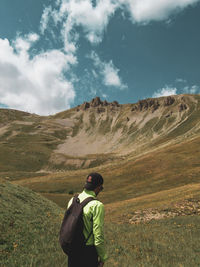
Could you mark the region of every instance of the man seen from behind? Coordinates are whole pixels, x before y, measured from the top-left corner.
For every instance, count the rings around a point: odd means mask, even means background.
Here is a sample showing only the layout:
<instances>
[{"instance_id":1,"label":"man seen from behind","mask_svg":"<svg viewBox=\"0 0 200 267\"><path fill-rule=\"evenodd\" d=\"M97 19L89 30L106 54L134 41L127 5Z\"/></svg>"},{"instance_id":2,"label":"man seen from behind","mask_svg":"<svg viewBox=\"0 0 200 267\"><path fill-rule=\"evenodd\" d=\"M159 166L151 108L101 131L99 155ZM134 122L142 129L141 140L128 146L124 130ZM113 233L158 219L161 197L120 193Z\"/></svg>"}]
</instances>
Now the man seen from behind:
<instances>
[{"instance_id":1,"label":"man seen from behind","mask_svg":"<svg viewBox=\"0 0 200 267\"><path fill-rule=\"evenodd\" d=\"M103 190L103 179L101 175L97 173L90 173L87 177L83 192L79 194L78 198L79 198L80 202L84 201L87 197L93 197L94 199L87 204L83 209L83 219L84 225L83 232L84 236L87 241L83 251L81 255L77 255L77 252L73 253L73 251L68 257L68 267L102 267L107 258L107 255L105 250L104 239L104 205L100 201L96 199L97 195ZM68 209L72 203L72 198L68 204Z\"/></svg>"}]
</instances>

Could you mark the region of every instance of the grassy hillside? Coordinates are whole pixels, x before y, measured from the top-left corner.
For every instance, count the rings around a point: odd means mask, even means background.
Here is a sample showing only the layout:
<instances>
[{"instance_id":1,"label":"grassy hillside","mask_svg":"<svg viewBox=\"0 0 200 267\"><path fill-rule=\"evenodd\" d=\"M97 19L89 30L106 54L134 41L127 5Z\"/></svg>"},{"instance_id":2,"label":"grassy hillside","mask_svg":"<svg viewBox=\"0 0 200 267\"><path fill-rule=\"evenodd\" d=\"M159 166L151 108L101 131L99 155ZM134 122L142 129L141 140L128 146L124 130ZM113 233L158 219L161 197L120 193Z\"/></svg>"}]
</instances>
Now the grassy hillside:
<instances>
[{"instance_id":1,"label":"grassy hillside","mask_svg":"<svg viewBox=\"0 0 200 267\"><path fill-rule=\"evenodd\" d=\"M120 161L96 168L48 174L47 176L43 176L15 181L15 183L26 186L35 191L40 193L54 201L62 207L66 207L66 201L71 197L71 193L76 192L80 192L84 183L84 180L88 173L92 171L98 171L102 173L105 179L105 189L101 197L104 203L112 203L163 191L181 187L182 186L196 184L200 183L200 164L199 160L200 156L200 150L198 149L200 145L200 137L195 138L195 139L155 150L138 157L121 159Z\"/></svg>"},{"instance_id":2,"label":"grassy hillside","mask_svg":"<svg viewBox=\"0 0 200 267\"><path fill-rule=\"evenodd\" d=\"M66 258L60 250L58 243L58 233L63 212L57 205L28 189L5 182L0 184L0 229L1 233L0 244L0 261L2 267L33 266L66 266Z\"/></svg>"},{"instance_id":3,"label":"grassy hillside","mask_svg":"<svg viewBox=\"0 0 200 267\"><path fill-rule=\"evenodd\" d=\"M5 182L1 182L0 187L0 198L1 202L0 211L0 229L2 234L0 241L0 259L2 267L16 267L21 266L26 267L30 266L35 267L41 266L42 267L48 266L54 267L67 266L67 258L60 249L58 242L58 233L61 221L64 211L53 203L45 199L28 189ZM121 224L111 223L106 222L105 228L106 246L109 256L109 258L105 266L110 267L118 266L123 267L138 266L199 266L200 262L199 250L200 216L179 216L162 220L133 225L125 223ZM107 217L112 216L107 213Z\"/></svg>"}]
</instances>

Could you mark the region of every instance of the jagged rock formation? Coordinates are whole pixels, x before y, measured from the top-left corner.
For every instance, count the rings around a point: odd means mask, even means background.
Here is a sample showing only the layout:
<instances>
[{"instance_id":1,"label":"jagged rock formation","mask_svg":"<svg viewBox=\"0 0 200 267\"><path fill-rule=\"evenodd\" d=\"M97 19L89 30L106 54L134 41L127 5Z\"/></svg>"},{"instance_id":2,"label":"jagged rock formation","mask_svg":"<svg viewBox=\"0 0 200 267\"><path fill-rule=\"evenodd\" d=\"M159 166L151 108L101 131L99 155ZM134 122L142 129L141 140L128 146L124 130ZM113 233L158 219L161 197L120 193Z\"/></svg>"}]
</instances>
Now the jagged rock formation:
<instances>
[{"instance_id":1,"label":"jagged rock formation","mask_svg":"<svg viewBox=\"0 0 200 267\"><path fill-rule=\"evenodd\" d=\"M182 111L187 109L187 105L182 103L179 105L179 111L182 112Z\"/></svg>"},{"instance_id":2,"label":"jagged rock formation","mask_svg":"<svg viewBox=\"0 0 200 267\"><path fill-rule=\"evenodd\" d=\"M136 106L132 108L132 111L139 110L139 111L146 110L147 110L152 107L152 112L153 112L157 109L159 108L160 104L157 100L153 99L148 99L146 100L140 100Z\"/></svg>"},{"instance_id":3,"label":"jagged rock formation","mask_svg":"<svg viewBox=\"0 0 200 267\"><path fill-rule=\"evenodd\" d=\"M166 106L170 106L171 105L175 102L175 98L171 96L168 96L164 101L164 105Z\"/></svg>"},{"instance_id":4,"label":"jagged rock formation","mask_svg":"<svg viewBox=\"0 0 200 267\"><path fill-rule=\"evenodd\" d=\"M113 106L111 107L118 107L120 106L118 102L116 101L114 101L110 103L105 100L103 101L101 101L100 97L97 97L93 99L92 98L91 102L84 102L77 111L82 110L86 110L90 108L94 108L98 107L99 114L100 113L105 111L106 110L101 107Z\"/></svg>"},{"instance_id":5,"label":"jagged rock formation","mask_svg":"<svg viewBox=\"0 0 200 267\"><path fill-rule=\"evenodd\" d=\"M151 109L152 113L158 109L158 108L163 106L166 107L173 105L175 102L175 97L169 96L168 97L159 99L151 99L139 100L139 102L135 104L135 106L130 110L133 111L141 111ZM182 103L179 105L179 111L182 111L184 109L186 109L185 106L187 106L183 103ZM181 99L182 101L183 102L184 100L185 99Z\"/></svg>"}]
</instances>

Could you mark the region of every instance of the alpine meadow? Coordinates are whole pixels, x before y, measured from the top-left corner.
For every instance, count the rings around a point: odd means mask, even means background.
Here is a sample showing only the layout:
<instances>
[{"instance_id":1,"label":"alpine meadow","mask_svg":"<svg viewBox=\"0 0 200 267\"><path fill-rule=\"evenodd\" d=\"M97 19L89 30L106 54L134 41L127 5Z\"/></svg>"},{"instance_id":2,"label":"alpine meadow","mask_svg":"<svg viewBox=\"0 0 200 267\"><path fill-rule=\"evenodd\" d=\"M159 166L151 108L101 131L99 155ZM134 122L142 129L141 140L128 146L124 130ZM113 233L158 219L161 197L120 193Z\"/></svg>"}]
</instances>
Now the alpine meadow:
<instances>
[{"instance_id":1,"label":"alpine meadow","mask_svg":"<svg viewBox=\"0 0 200 267\"><path fill-rule=\"evenodd\" d=\"M105 234L106 246L109 256L106 267L161 266L200 266L200 249L199 245L200 229L200 94L179 94L141 100L136 103L120 104L116 101L109 102L98 97L73 108L48 116L42 116L17 110L4 108L0 109L0 226L1 230L0 249L0 259L2 267L51 267L58 267L67 266L67 258L59 247L58 236L63 216L69 200L75 193L81 192L87 175L91 172L100 172L104 178L104 190L98 198L105 204Z\"/></svg>"}]
</instances>

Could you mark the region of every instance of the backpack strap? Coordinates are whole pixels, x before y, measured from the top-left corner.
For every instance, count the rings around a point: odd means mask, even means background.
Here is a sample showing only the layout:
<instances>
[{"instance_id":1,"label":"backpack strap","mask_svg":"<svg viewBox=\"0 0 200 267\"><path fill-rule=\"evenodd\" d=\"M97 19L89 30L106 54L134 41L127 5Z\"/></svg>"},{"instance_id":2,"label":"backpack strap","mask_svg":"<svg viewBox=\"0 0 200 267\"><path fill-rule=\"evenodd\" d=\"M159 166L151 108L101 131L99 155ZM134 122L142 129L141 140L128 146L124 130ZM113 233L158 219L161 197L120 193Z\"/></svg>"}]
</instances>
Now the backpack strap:
<instances>
[{"instance_id":1,"label":"backpack strap","mask_svg":"<svg viewBox=\"0 0 200 267\"><path fill-rule=\"evenodd\" d=\"M74 194L73 201L72 203L75 204L75 202L80 203L79 197L78 199L79 194L76 194L75 196Z\"/></svg>"},{"instance_id":2,"label":"backpack strap","mask_svg":"<svg viewBox=\"0 0 200 267\"><path fill-rule=\"evenodd\" d=\"M86 206L90 201L95 200L97 200L93 197L89 197L84 200L81 202L80 202L79 197L78 199L79 194L75 194L77 195L74 195L72 203L74 204L75 202L80 203L81 207L82 206L83 209L85 205Z\"/></svg>"},{"instance_id":3,"label":"backpack strap","mask_svg":"<svg viewBox=\"0 0 200 267\"><path fill-rule=\"evenodd\" d=\"M83 207L87 205L90 201L95 200L97 200L93 197L89 197L87 198L80 203L81 206Z\"/></svg>"}]
</instances>

